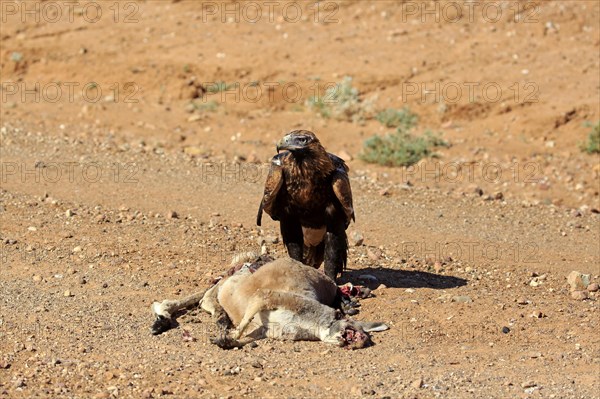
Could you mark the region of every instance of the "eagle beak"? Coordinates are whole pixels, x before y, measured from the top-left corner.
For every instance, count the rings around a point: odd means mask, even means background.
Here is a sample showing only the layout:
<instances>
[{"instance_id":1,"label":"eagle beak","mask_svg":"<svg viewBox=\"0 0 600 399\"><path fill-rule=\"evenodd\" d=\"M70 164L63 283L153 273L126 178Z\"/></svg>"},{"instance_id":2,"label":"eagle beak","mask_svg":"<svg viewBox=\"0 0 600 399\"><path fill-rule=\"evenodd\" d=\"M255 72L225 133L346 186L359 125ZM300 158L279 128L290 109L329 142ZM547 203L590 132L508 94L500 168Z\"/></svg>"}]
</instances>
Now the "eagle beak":
<instances>
[{"instance_id":1,"label":"eagle beak","mask_svg":"<svg viewBox=\"0 0 600 399\"><path fill-rule=\"evenodd\" d=\"M285 135L276 145L277 153L282 150L287 150L289 147L289 139L290 139L289 135Z\"/></svg>"},{"instance_id":2,"label":"eagle beak","mask_svg":"<svg viewBox=\"0 0 600 399\"><path fill-rule=\"evenodd\" d=\"M277 151L284 150L293 151L300 150L304 149L304 146L299 144L295 141L295 137L292 135L285 135L277 144Z\"/></svg>"}]
</instances>

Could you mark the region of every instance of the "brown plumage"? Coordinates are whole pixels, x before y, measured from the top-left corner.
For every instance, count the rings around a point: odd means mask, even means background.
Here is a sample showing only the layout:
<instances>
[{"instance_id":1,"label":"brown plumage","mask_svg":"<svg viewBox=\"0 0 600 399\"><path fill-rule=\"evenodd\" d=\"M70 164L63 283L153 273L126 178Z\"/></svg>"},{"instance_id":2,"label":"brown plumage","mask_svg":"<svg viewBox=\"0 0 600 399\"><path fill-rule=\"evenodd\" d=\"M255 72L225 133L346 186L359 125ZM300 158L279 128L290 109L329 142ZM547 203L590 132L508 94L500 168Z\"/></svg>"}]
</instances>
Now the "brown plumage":
<instances>
[{"instance_id":1,"label":"brown plumage","mask_svg":"<svg viewBox=\"0 0 600 399\"><path fill-rule=\"evenodd\" d=\"M348 168L341 158L326 152L314 133L304 130L295 130L286 135L277 145L278 155L273 157L263 196L257 216L257 225L261 225L262 211L266 212L274 220L279 221L282 237L290 257L317 268L325 259L325 273L333 279L345 268L347 260L347 240L345 231L354 216L351 188L348 176Z\"/></svg>"}]
</instances>

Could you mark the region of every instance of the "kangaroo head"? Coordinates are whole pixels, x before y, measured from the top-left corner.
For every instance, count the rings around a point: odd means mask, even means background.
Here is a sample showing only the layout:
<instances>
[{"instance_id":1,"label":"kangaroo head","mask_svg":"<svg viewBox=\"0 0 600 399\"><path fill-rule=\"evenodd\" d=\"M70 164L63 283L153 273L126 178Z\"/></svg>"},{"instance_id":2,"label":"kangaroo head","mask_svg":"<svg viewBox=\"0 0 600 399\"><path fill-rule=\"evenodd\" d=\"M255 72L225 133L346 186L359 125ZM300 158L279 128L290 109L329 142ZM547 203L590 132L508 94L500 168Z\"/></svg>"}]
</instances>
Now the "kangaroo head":
<instances>
[{"instance_id":1,"label":"kangaroo head","mask_svg":"<svg viewBox=\"0 0 600 399\"><path fill-rule=\"evenodd\" d=\"M374 331L383 331L389 328L386 324L377 322L363 322L345 318L346 319L338 319L333 321L330 326L325 332L325 336L322 337L322 341L340 346L349 349L358 349L370 346L372 343L370 336L368 333Z\"/></svg>"}]
</instances>

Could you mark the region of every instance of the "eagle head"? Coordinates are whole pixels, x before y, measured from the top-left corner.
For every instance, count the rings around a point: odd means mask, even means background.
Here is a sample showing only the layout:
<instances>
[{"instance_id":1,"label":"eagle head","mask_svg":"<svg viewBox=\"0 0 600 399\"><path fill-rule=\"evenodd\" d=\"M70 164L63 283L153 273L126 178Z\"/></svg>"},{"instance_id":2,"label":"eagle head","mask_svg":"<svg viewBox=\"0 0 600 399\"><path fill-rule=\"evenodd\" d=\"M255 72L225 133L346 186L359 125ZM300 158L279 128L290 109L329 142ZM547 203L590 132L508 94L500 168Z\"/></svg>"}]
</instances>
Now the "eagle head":
<instances>
[{"instance_id":1,"label":"eagle head","mask_svg":"<svg viewBox=\"0 0 600 399\"><path fill-rule=\"evenodd\" d=\"M325 151L318 139L314 133L306 130L294 130L283 137L277 144L277 153L281 150L287 150L296 155L308 154L316 152L320 153Z\"/></svg>"}]
</instances>

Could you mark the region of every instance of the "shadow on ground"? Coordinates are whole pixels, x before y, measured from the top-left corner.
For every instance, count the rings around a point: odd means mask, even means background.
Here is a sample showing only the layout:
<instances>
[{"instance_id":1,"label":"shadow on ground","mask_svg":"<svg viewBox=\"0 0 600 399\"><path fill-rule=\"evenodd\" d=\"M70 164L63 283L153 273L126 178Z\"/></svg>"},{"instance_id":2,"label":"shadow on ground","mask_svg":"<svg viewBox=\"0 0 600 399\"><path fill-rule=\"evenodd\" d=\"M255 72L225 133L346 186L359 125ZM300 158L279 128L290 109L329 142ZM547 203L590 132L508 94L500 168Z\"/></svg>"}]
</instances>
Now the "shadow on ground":
<instances>
[{"instance_id":1,"label":"shadow on ground","mask_svg":"<svg viewBox=\"0 0 600 399\"><path fill-rule=\"evenodd\" d=\"M359 278L362 275L371 275L377 277L378 283L373 285L377 286L384 283L387 287L400 288L417 288L448 289L463 286L467 284L467 280L462 278L452 276L440 275L422 271L401 270L385 268L370 268L346 271L339 283L352 282L353 284L368 283L368 281L364 281ZM368 284L370 287L374 284Z\"/></svg>"}]
</instances>

